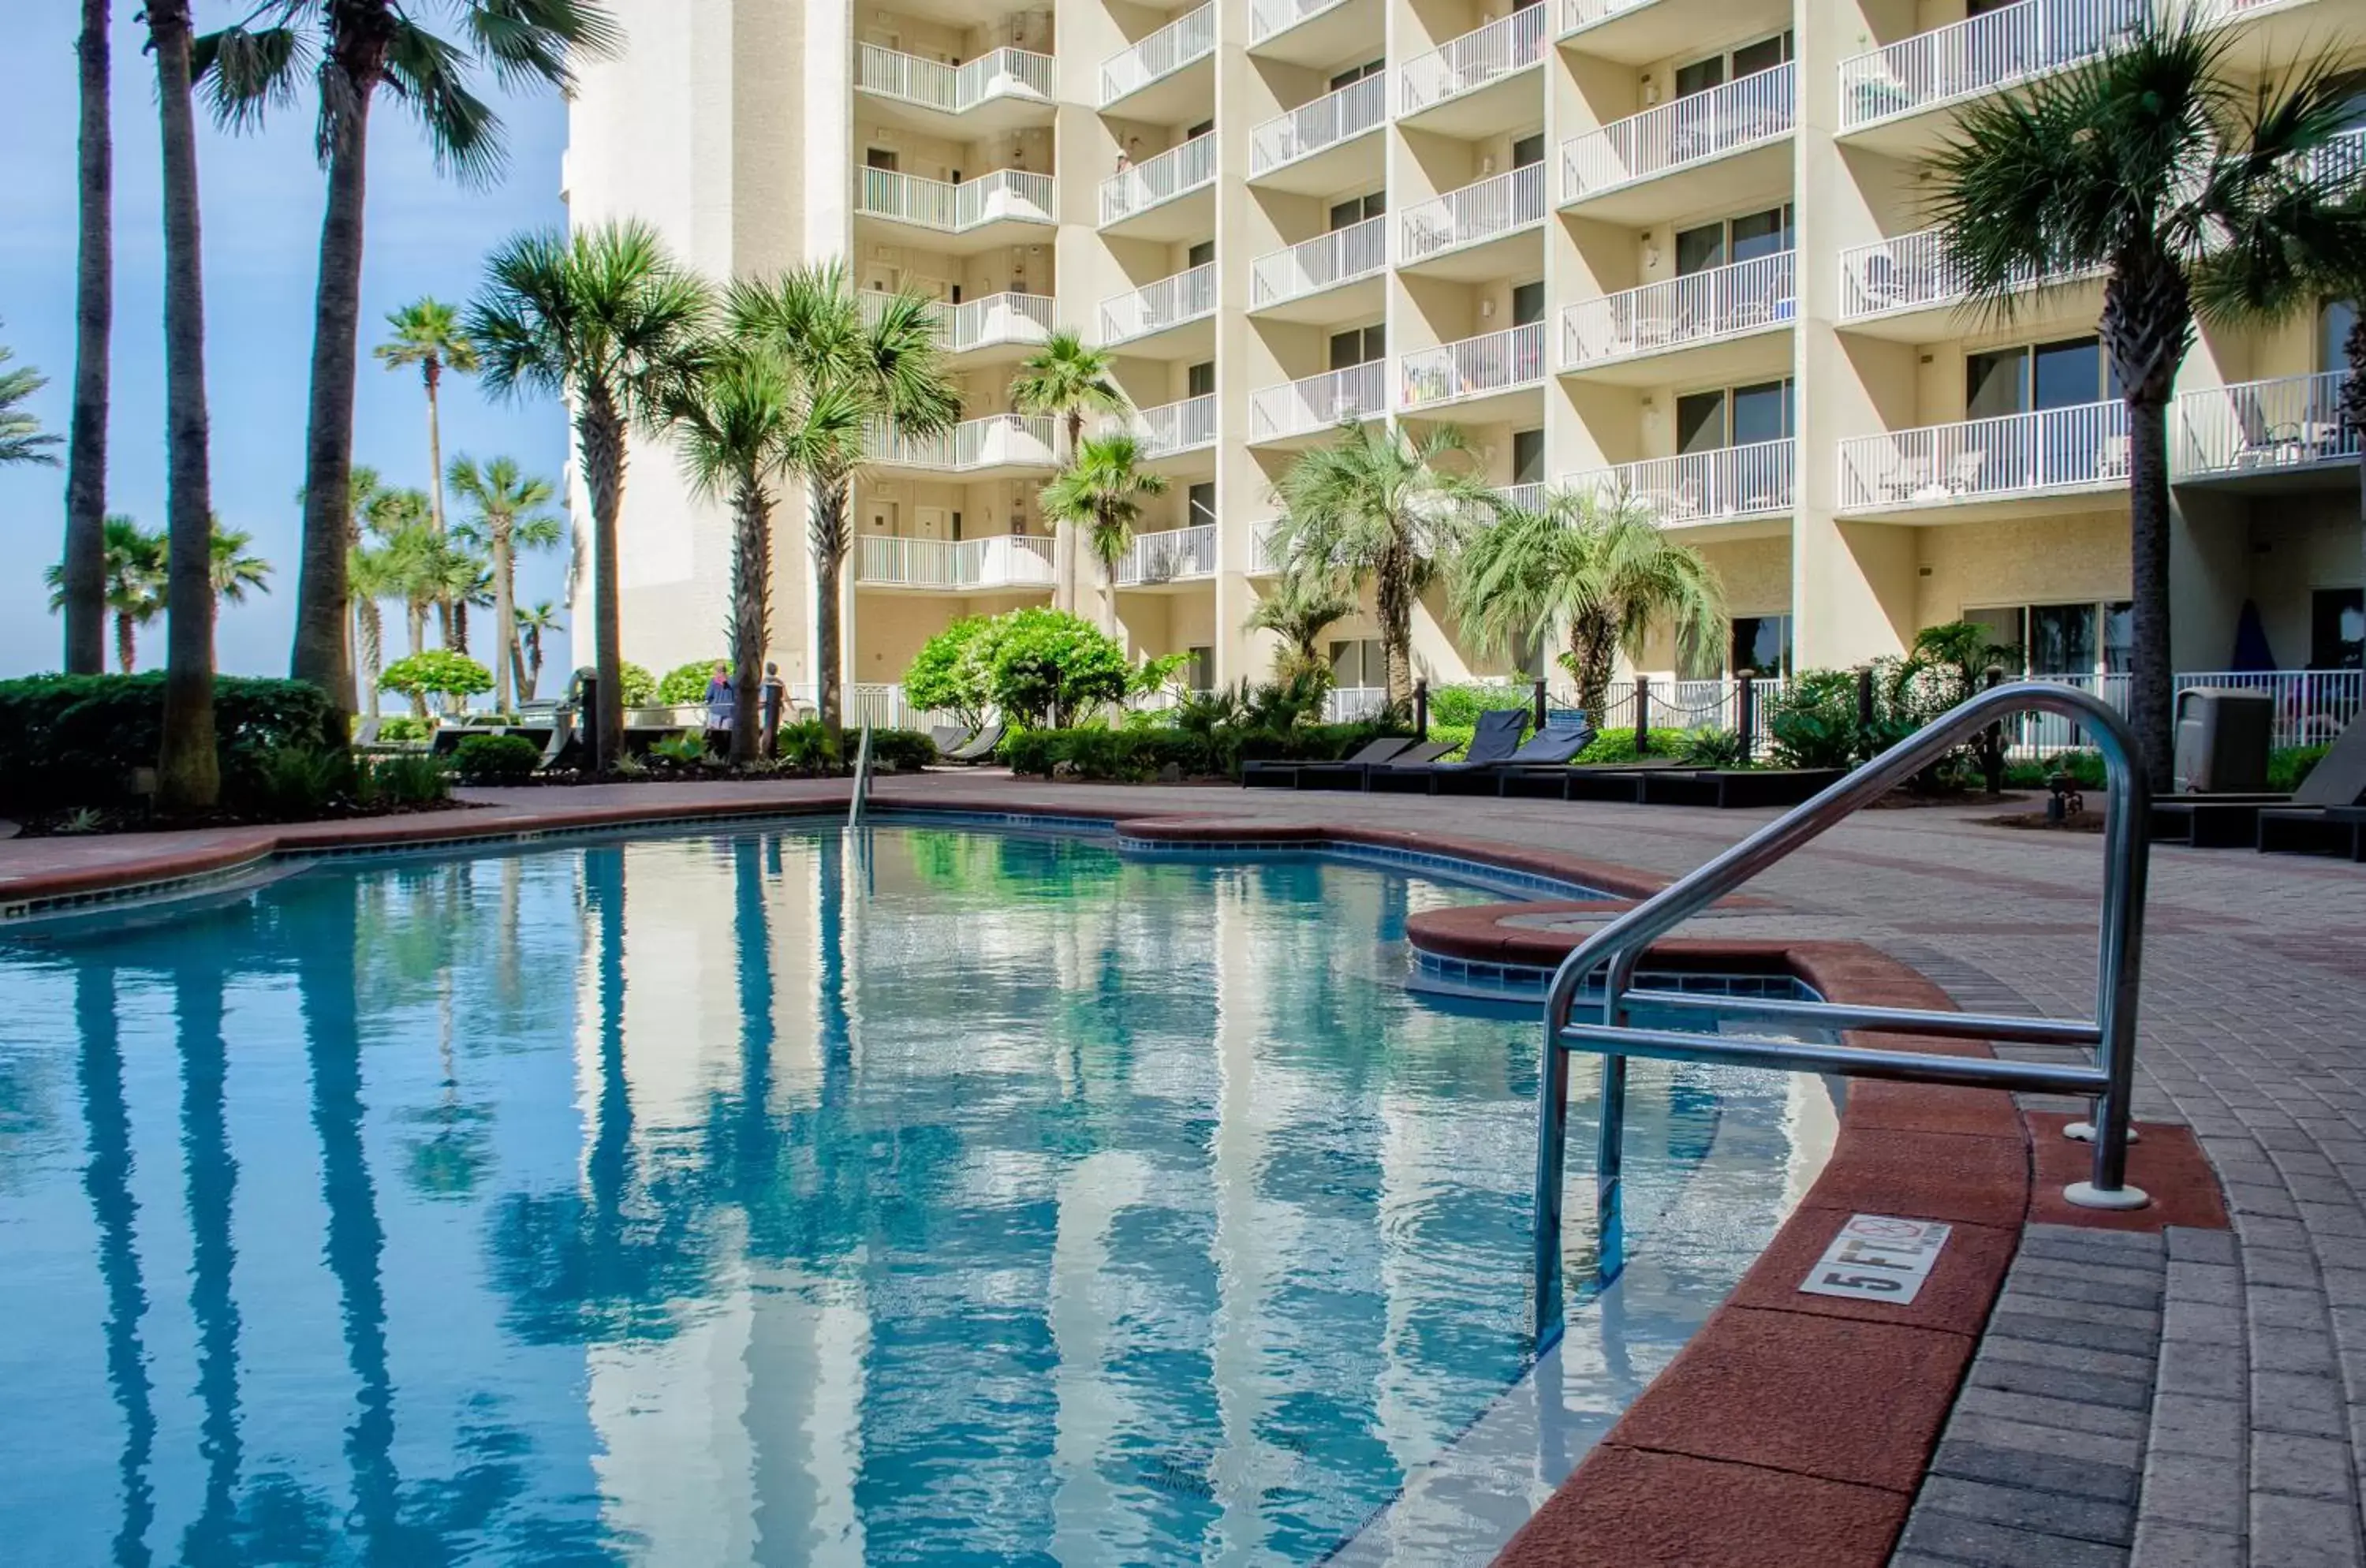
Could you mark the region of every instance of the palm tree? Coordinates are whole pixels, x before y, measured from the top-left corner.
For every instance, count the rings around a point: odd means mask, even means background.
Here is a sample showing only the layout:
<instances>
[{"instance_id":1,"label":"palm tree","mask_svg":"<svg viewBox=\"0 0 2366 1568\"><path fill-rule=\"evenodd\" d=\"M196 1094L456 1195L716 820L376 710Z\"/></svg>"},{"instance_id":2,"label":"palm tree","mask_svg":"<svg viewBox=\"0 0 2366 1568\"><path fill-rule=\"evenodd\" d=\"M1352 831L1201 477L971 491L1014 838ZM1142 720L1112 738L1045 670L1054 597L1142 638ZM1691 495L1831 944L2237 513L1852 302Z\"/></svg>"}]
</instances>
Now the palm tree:
<instances>
[{"instance_id":1,"label":"palm tree","mask_svg":"<svg viewBox=\"0 0 2366 1568\"><path fill-rule=\"evenodd\" d=\"M1132 405L1114 377L1114 357L1106 350L1087 344L1075 329L1061 328L1053 330L1040 347L1020 362L1009 389L1013 406L1020 413L1060 419L1064 434L1062 462L1072 467L1082 448L1084 423L1088 413L1117 414L1128 411ZM1065 524L1059 525L1058 551L1063 561L1076 558L1074 529ZM1056 600L1060 608L1073 608L1074 585L1064 580Z\"/></svg>"},{"instance_id":2,"label":"palm tree","mask_svg":"<svg viewBox=\"0 0 2366 1568\"><path fill-rule=\"evenodd\" d=\"M156 801L166 814L204 811L215 805L220 786L213 708L213 619L209 452L204 354L202 255L193 87L193 39L190 0L143 0L150 51L155 59L162 146L165 295L167 503L167 672L163 696Z\"/></svg>"},{"instance_id":3,"label":"palm tree","mask_svg":"<svg viewBox=\"0 0 2366 1568\"><path fill-rule=\"evenodd\" d=\"M163 613L166 542L163 535L144 530L132 516L113 513L105 520L102 536L103 604L113 621L118 672L129 674L136 668L136 631ZM62 562L45 569L45 581L51 589L51 609L63 609L66 604L65 568Z\"/></svg>"},{"instance_id":4,"label":"palm tree","mask_svg":"<svg viewBox=\"0 0 2366 1568\"><path fill-rule=\"evenodd\" d=\"M1169 481L1162 475L1142 468L1145 450L1140 439L1128 432L1088 438L1076 450L1067 467L1041 492L1042 513L1056 523L1083 530L1087 548L1102 563L1104 626L1115 630L1115 570L1132 539L1132 529L1143 510L1143 501L1166 493Z\"/></svg>"},{"instance_id":5,"label":"palm tree","mask_svg":"<svg viewBox=\"0 0 2366 1568\"><path fill-rule=\"evenodd\" d=\"M1604 722L1608 686L1617 654L1638 657L1652 626L1673 623L1681 646L1690 649L1718 648L1728 626L1722 590L1699 552L1667 536L1645 503L1624 496L1603 498L1590 492L1553 491L1534 510L1504 504L1493 525L1474 531L1452 572L1451 605L1463 629L1482 650L1503 657L1524 644L1566 637L1560 661L1576 684L1579 705L1597 728Z\"/></svg>"},{"instance_id":6,"label":"palm tree","mask_svg":"<svg viewBox=\"0 0 2366 1568\"><path fill-rule=\"evenodd\" d=\"M79 83L76 356L67 466L64 576L64 668L68 672L96 673L104 668L106 604L104 540L112 302L112 187L110 18L110 0L82 0L82 27L76 45Z\"/></svg>"},{"instance_id":7,"label":"palm tree","mask_svg":"<svg viewBox=\"0 0 2366 1568\"><path fill-rule=\"evenodd\" d=\"M348 577L364 710L370 718L379 716L378 677L384 666L384 625L379 601L403 596L399 565L386 547L370 547L356 544L352 548Z\"/></svg>"},{"instance_id":8,"label":"palm tree","mask_svg":"<svg viewBox=\"0 0 2366 1568\"><path fill-rule=\"evenodd\" d=\"M546 634L565 630L551 602L545 601L517 610L515 621L519 641L513 646L513 656L518 662L518 690L521 702L534 699L544 658L543 638Z\"/></svg>"},{"instance_id":9,"label":"palm tree","mask_svg":"<svg viewBox=\"0 0 2366 1568\"><path fill-rule=\"evenodd\" d=\"M617 571L619 519L626 466L625 441L630 422L652 412L655 395L673 362L695 339L711 307L705 286L671 259L651 228L634 222L610 223L568 235L546 231L513 239L488 259L486 286L468 316L468 333L478 346L486 389L501 397L535 389L570 400L580 465L592 506L597 681L596 768L612 771L622 743L621 637Z\"/></svg>"},{"instance_id":10,"label":"palm tree","mask_svg":"<svg viewBox=\"0 0 2366 1568\"><path fill-rule=\"evenodd\" d=\"M1324 633L1331 625L1356 613L1357 600L1334 579L1316 576L1286 576L1258 603L1244 622L1244 629L1273 631L1285 644L1274 661L1275 680L1287 684L1310 674L1328 679L1329 666L1318 649Z\"/></svg>"},{"instance_id":11,"label":"palm tree","mask_svg":"<svg viewBox=\"0 0 2366 1568\"><path fill-rule=\"evenodd\" d=\"M464 654L469 650L468 611L472 608L489 608L494 602L493 572L488 557L472 543L446 536L433 536L435 565L435 606L439 615L449 613L449 629L441 638L445 647Z\"/></svg>"},{"instance_id":12,"label":"palm tree","mask_svg":"<svg viewBox=\"0 0 2366 1568\"><path fill-rule=\"evenodd\" d=\"M25 400L48 384L47 378L29 367L11 371L5 367L14 356L12 351L0 344L0 466L28 464L55 467L58 459L48 450L60 443L58 435L41 432L38 417L19 407Z\"/></svg>"},{"instance_id":13,"label":"palm tree","mask_svg":"<svg viewBox=\"0 0 2366 1568\"><path fill-rule=\"evenodd\" d=\"M833 259L760 282L735 285L730 299L730 328L740 342L766 345L779 355L790 378L797 427L790 438L786 470L803 476L807 489L808 532L817 593L816 659L819 716L833 739L841 728L840 583L851 536L851 492L867 457L866 431L891 426L901 435L924 437L948 432L960 419L960 400L947 374L933 301L909 290L892 295L866 315L842 262Z\"/></svg>"},{"instance_id":14,"label":"palm tree","mask_svg":"<svg viewBox=\"0 0 2366 1568\"><path fill-rule=\"evenodd\" d=\"M306 450L306 514L291 673L321 687L341 709L352 684L346 641L348 535L345 523L356 384L368 121L376 92L383 85L410 109L424 130L437 165L473 184L500 175L504 156L500 118L473 90L470 65L484 61L505 88L542 84L571 89L573 53L609 53L619 37L606 12L590 0L453 0L461 44L432 34L400 0L267 0L248 20L268 15L276 26L233 26L207 39L207 78L218 117L232 126L259 122L267 107L294 98L307 74L318 74L316 148L328 175L320 248ZM341 711L331 720L332 744L344 745L349 726Z\"/></svg>"},{"instance_id":15,"label":"palm tree","mask_svg":"<svg viewBox=\"0 0 2366 1568\"><path fill-rule=\"evenodd\" d=\"M563 523L546 509L555 494L551 481L524 474L513 457L498 457L481 466L464 454L455 458L448 474L451 486L474 514L456 531L456 537L482 548L490 558L493 583L495 619L495 712L513 712L512 671L516 660L515 554L520 548L552 548L563 538Z\"/></svg>"},{"instance_id":16,"label":"palm tree","mask_svg":"<svg viewBox=\"0 0 2366 1568\"><path fill-rule=\"evenodd\" d=\"M1470 514L1488 502L1489 492L1477 480L1440 467L1440 459L1467 449L1459 430L1445 425L1419 437L1371 423L1348 428L1338 442L1310 449L1286 468L1276 488L1285 513L1275 528L1274 542L1293 578L1372 588L1385 662L1389 702L1398 705L1411 701L1410 635L1413 604L1467 533Z\"/></svg>"},{"instance_id":17,"label":"palm tree","mask_svg":"<svg viewBox=\"0 0 2366 1568\"><path fill-rule=\"evenodd\" d=\"M210 544L209 577L218 600L231 604L243 604L249 590L268 593L272 566L266 559L248 552L254 536L245 530L224 530L216 520Z\"/></svg>"},{"instance_id":18,"label":"palm tree","mask_svg":"<svg viewBox=\"0 0 2366 1568\"><path fill-rule=\"evenodd\" d=\"M2344 204L2332 159L2321 155L2342 129L2344 89L2326 64L2302 68L2279 87L2257 91L2236 81L2225 58L2229 40L2183 8L2168 20L2147 18L2095 59L1965 111L1956 135L1933 161L1942 248L1974 308L2005 318L2027 299L2026 280L2093 268L2105 271L2105 299L2099 332L2126 408L2131 496L2132 671L2130 714L2155 789L2168 789L2171 776L2170 533L2167 410L2177 374L2200 323L2239 320L2320 268L2366 250L2366 207Z\"/></svg>"},{"instance_id":19,"label":"palm tree","mask_svg":"<svg viewBox=\"0 0 2366 1568\"><path fill-rule=\"evenodd\" d=\"M441 378L445 370L472 375L479 366L474 346L460 329L458 308L424 295L411 303L388 313L386 320L392 334L374 349L374 355L390 370L416 367L420 369L426 400L434 525L439 532L446 528L438 400Z\"/></svg>"}]
</instances>

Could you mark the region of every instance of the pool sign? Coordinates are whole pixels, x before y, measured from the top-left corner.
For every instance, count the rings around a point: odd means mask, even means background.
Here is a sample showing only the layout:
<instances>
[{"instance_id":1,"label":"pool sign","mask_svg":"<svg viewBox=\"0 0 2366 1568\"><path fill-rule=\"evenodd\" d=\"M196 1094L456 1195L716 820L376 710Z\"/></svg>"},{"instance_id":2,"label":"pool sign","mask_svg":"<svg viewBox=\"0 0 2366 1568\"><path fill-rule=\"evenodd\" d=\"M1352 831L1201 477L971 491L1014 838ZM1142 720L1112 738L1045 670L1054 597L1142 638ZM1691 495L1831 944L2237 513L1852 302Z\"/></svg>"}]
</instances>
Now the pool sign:
<instances>
[{"instance_id":1,"label":"pool sign","mask_svg":"<svg viewBox=\"0 0 2366 1568\"><path fill-rule=\"evenodd\" d=\"M1799 1289L1803 1292L1907 1304L1916 1299L1952 1229L1947 1224L1857 1213L1842 1227Z\"/></svg>"}]
</instances>

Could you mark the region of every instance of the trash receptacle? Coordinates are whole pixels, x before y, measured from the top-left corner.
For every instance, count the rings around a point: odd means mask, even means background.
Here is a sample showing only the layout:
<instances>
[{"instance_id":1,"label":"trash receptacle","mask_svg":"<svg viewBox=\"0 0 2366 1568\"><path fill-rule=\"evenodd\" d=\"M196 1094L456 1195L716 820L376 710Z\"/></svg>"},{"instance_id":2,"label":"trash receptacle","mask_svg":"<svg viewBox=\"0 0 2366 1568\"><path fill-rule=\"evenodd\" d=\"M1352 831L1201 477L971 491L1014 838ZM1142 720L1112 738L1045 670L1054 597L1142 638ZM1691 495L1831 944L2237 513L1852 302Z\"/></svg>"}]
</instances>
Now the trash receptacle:
<instances>
[{"instance_id":1,"label":"trash receptacle","mask_svg":"<svg viewBox=\"0 0 2366 1568\"><path fill-rule=\"evenodd\" d=\"M2218 793L2260 793L2267 788L2267 770L2274 705L2270 694L2243 688L2195 687L2180 692L2177 696L2174 764L2175 788L2184 792Z\"/></svg>"}]
</instances>

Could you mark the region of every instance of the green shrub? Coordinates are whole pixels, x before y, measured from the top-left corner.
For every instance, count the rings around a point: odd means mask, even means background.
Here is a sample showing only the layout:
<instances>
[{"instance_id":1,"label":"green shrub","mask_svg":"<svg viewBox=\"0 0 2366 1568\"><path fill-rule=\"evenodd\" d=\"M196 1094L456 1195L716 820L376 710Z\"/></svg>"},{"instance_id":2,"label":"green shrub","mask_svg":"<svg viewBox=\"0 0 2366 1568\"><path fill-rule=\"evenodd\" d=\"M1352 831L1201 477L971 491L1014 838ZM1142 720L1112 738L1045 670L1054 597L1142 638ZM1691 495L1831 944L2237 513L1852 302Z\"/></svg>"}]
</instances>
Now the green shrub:
<instances>
[{"instance_id":1,"label":"green shrub","mask_svg":"<svg viewBox=\"0 0 2366 1568\"><path fill-rule=\"evenodd\" d=\"M1059 761L1065 759L1064 732L1045 729L1033 730L1013 729L1006 734L996 752L999 760L1016 774L1050 777Z\"/></svg>"},{"instance_id":2,"label":"green shrub","mask_svg":"<svg viewBox=\"0 0 2366 1568\"><path fill-rule=\"evenodd\" d=\"M964 617L924 643L905 671L903 681L907 699L920 710L950 713L973 733L982 727L992 699L990 674L983 655L991 646L986 617Z\"/></svg>"},{"instance_id":3,"label":"green shrub","mask_svg":"<svg viewBox=\"0 0 2366 1568\"><path fill-rule=\"evenodd\" d=\"M163 672L152 671L130 675L45 675L0 682L0 809L31 813L79 806L109 807L130 802L133 771L154 766L161 743ZM316 687L294 681L222 676L214 683L218 750L225 777L235 779L264 753L292 745L320 745L331 730L331 705Z\"/></svg>"},{"instance_id":4,"label":"green shrub","mask_svg":"<svg viewBox=\"0 0 2366 1568\"><path fill-rule=\"evenodd\" d=\"M2278 748L2270 751L2268 768L2268 789L2279 793L2289 793L2296 789L2330 748L2323 743L2299 747Z\"/></svg>"},{"instance_id":5,"label":"green shrub","mask_svg":"<svg viewBox=\"0 0 2366 1568\"><path fill-rule=\"evenodd\" d=\"M876 728L871 731L873 759L875 765L900 771L917 771L938 760L937 747L929 736L915 730L894 728Z\"/></svg>"},{"instance_id":6,"label":"green shrub","mask_svg":"<svg viewBox=\"0 0 2366 1568\"><path fill-rule=\"evenodd\" d=\"M776 741L776 756L785 767L808 773L835 773L839 765L839 751L818 718L781 726Z\"/></svg>"},{"instance_id":7,"label":"green shrub","mask_svg":"<svg viewBox=\"0 0 2366 1568\"><path fill-rule=\"evenodd\" d=\"M1682 732L1674 738L1673 750L1676 759L1685 766L1704 768L1734 769L1750 766L1741 736L1735 731L1714 727Z\"/></svg>"},{"instance_id":8,"label":"green shrub","mask_svg":"<svg viewBox=\"0 0 2366 1568\"><path fill-rule=\"evenodd\" d=\"M385 717L382 721L377 733L378 741L389 744L426 740L430 736L432 728L428 722L408 715Z\"/></svg>"},{"instance_id":9,"label":"green shrub","mask_svg":"<svg viewBox=\"0 0 2366 1568\"><path fill-rule=\"evenodd\" d=\"M388 666L379 676L379 689L396 692L415 699L430 695L463 698L491 690L494 679L486 666L464 653L441 649L414 653Z\"/></svg>"},{"instance_id":10,"label":"green shrub","mask_svg":"<svg viewBox=\"0 0 2366 1568\"><path fill-rule=\"evenodd\" d=\"M242 771L230 781L225 794L236 803L283 822L318 818L329 807L353 798L357 785L350 752L299 742L268 749L250 757Z\"/></svg>"},{"instance_id":11,"label":"green shrub","mask_svg":"<svg viewBox=\"0 0 2366 1568\"><path fill-rule=\"evenodd\" d=\"M461 780L476 784L514 783L531 777L541 761L543 748L527 737L505 735L478 735L461 739L454 755L454 766Z\"/></svg>"},{"instance_id":12,"label":"green shrub","mask_svg":"<svg viewBox=\"0 0 2366 1568\"><path fill-rule=\"evenodd\" d=\"M1636 761L1641 754L1637 751L1635 732L1632 727L1602 729L1581 751L1575 761L1586 764L1605 764ZM1670 755L1676 735L1655 728L1652 733L1653 756Z\"/></svg>"},{"instance_id":13,"label":"green shrub","mask_svg":"<svg viewBox=\"0 0 2366 1568\"><path fill-rule=\"evenodd\" d=\"M1427 713L1433 725L1444 724L1459 728L1474 728L1481 712L1512 708L1527 709L1533 705L1533 689L1517 685L1491 686L1450 685L1436 688L1429 693Z\"/></svg>"},{"instance_id":14,"label":"green shrub","mask_svg":"<svg viewBox=\"0 0 2366 1568\"><path fill-rule=\"evenodd\" d=\"M668 671L657 683L655 696L659 704L669 705L685 705L704 703L715 663L730 661L709 659L683 663ZM629 692L631 682L628 679L626 685Z\"/></svg>"},{"instance_id":15,"label":"green shrub","mask_svg":"<svg viewBox=\"0 0 2366 1568\"><path fill-rule=\"evenodd\" d=\"M413 754L371 759L357 773L357 795L365 804L385 806L430 805L448 799L451 775L442 760L424 754Z\"/></svg>"},{"instance_id":16,"label":"green shrub","mask_svg":"<svg viewBox=\"0 0 2366 1568\"><path fill-rule=\"evenodd\" d=\"M648 750L650 757L676 766L693 766L704 762L707 756L705 738L701 730L693 728L668 736L651 744Z\"/></svg>"},{"instance_id":17,"label":"green shrub","mask_svg":"<svg viewBox=\"0 0 2366 1568\"><path fill-rule=\"evenodd\" d=\"M991 699L1004 713L1021 725L1065 728L1080 716L1101 705L1123 701L1133 671L1118 642L1076 615L1043 607L1030 607L993 618L978 635L982 640L977 654L988 671Z\"/></svg>"}]
</instances>

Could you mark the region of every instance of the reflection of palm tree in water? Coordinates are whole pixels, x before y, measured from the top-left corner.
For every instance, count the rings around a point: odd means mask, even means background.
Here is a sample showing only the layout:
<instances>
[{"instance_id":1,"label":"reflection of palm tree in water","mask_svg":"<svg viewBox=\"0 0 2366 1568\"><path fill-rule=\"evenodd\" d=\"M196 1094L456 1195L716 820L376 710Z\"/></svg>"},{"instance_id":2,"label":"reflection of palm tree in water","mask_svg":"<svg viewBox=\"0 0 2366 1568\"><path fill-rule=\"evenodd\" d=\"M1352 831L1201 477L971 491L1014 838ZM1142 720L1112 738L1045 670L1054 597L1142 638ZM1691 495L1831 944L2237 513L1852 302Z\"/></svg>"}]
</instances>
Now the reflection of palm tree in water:
<instances>
[{"instance_id":1,"label":"reflection of palm tree in water","mask_svg":"<svg viewBox=\"0 0 2366 1568\"><path fill-rule=\"evenodd\" d=\"M182 1081L182 1143L192 1256L189 1303L197 1336L200 1451L207 1463L203 1506L184 1534L183 1558L197 1564L234 1562L239 1554L237 1492L242 1450L239 1404L239 1313L231 1290L235 1257L230 1230L238 1168L230 1150L226 1120L226 1050L223 1029L223 991L229 956L215 943L183 943L174 984Z\"/></svg>"},{"instance_id":2,"label":"reflection of palm tree in water","mask_svg":"<svg viewBox=\"0 0 2366 1568\"><path fill-rule=\"evenodd\" d=\"M124 1445L118 1465L123 1495L122 1516L110 1559L119 1568L144 1568L152 1559L144 1539L154 1514L153 1493L147 1475L157 1426L140 1329L147 1306L136 1247L137 1204L130 1192L133 1166L112 970L90 964L77 972L75 1007L81 1045L79 1075L89 1156L84 1177L98 1235L98 1262L107 1303L104 1333L108 1383L125 1421Z\"/></svg>"}]
</instances>

